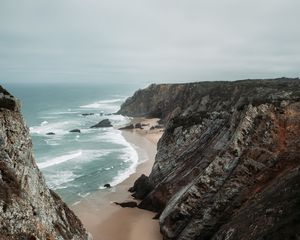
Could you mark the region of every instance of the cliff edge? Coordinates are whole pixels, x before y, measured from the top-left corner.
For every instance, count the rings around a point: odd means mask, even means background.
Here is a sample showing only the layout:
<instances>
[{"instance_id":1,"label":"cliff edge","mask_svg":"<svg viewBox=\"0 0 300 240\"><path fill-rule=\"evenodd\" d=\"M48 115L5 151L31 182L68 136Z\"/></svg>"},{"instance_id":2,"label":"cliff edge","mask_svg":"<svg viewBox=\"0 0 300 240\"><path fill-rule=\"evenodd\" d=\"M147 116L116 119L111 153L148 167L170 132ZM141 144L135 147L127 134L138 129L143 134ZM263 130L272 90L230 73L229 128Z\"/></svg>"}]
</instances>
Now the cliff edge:
<instances>
[{"instance_id":1,"label":"cliff edge","mask_svg":"<svg viewBox=\"0 0 300 240\"><path fill-rule=\"evenodd\" d=\"M19 101L0 86L0 239L20 239L24 240L45 239L65 239L84 240L89 238L88 234L79 220L56 193L48 189L44 179L35 162L32 151L32 144L28 129L25 124L21 115Z\"/></svg>"},{"instance_id":2,"label":"cliff edge","mask_svg":"<svg viewBox=\"0 0 300 240\"><path fill-rule=\"evenodd\" d=\"M138 91L122 105L119 113L132 116L160 117L166 122L165 131L158 144L158 150L153 168L147 183L148 192L143 196L139 207L158 212L160 228L165 240L204 240L213 239L217 240L292 239L300 239L300 93L300 79L282 79L250 80L230 82L204 82L184 84L169 84L153 85L143 90ZM135 189L145 187L136 181Z\"/></svg>"}]
</instances>

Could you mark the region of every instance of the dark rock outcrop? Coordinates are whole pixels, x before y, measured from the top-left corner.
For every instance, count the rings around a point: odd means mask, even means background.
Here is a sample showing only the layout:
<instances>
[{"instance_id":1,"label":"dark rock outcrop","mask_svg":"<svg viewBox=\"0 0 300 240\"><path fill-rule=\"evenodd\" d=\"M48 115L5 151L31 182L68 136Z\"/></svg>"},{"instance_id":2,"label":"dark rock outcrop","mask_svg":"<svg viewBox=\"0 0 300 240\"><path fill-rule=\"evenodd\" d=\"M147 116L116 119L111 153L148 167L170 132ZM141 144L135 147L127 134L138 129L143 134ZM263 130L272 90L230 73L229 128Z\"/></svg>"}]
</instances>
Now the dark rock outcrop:
<instances>
[{"instance_id":1,"label":"dark rock outcrop","mask_svg":"<svg viewBox=\"0 0 300 240\"><path fill-rule=\"evenodd\" d=\"M136 123L135 125L135 129L136 128L142 129L142 124L140 123Z\"/></svg>"},{"instance_id":2,"label":"dark rock outcrop","mask_svg":"<svg viewBox=\"0 0 300 240\"><path fill-rule=\"evenodd\" d=\"M94 113L83 113L82 116L89 116L94 115Z\"/></svg>"},{"instance_id":3,"label":"dark rock outcrop","mask_svg":"<svg viewBox=\"0 0 300 240\"><path fill-rule=\"evenodd\" d=\"M55 135L55 133L53 132L50 132L46 133L46 135Z\"/></svg>"},{"instance_id":4,"label":"dark rock outcrop","mask_svg":"<svg viewBox=\"0 0 300 240\"><path fill-rule=\"evenodd\" d=\"M130 124L124 127L119 128L119 130L130 130L134 129L134 124Z\"/></svg>"},{"instance_id":5,"label":"dark rock outcrop","mask_svg":"<svg viewBox=\"0 0 300 240\"><path fill-rule=\"evenodd\" d=\"M16 111L20 109L20 105L18 100L17 100L7 91L1 86L0 87L0 109L6 109L14 111Z\"/></svg>"},{"instance_id":6,"label":"dark rock outcrop","mask_svg":"<svg viewBox=\"0 0 300 240\"><path fill-rule=\"evenodd\" d=\"M130 124L124 127L119 128L119 130L126 130L139 129L143 129L143 125L146 126L145 124L137 123L133 124Z\"/></svg>"},{"instance_id":7,"label":"dark rock outcrop","mask_svg":"<svg viewBox=\"0 0 300 240\"><path fill-rule=\"evenodd\" d=\"M121 202L123 203L113 202L118 205L119 205L124 208L133 208L137 207L137 202L131 201L127 201L129 202Z\"/></svg>"},{"instance_id":8,"label":"dark rock outcrop","mask_svg":"<svg viewBox=\"0 0 300 240\"><path fill-rule=\"evenodd\" d=\"M108 184L104 184L104 187L107 188L111 188L111 185L107 183Z\"/></svg>"},{"instance_id":9,"label":"dark rock outcrop","mask_svg":"<svg viewBox=\"0 0 300 240\"><path fill-rule=\"evenodd\" d=\"M158 125L153 126L149 129L152 130L159 129L163 129L164 127L164 125L160 124Z\"/></svg>"},{"instance_id":10,"label":"dark rock outcrop","mask_svg":"<svg viewBox=\"0 0 300 240\"><path fill-rule=\"evenodd\" d=\"M152 85L144 90L140 90L125 102L119 112L131 116L162 117L166 123L166 129L158 144L158 152L149 179L153 189L140 203L140 207L157 211L160 215L159 221L161 230L165 240L176 239L181 240L224 239L228 240L281 239L300 239L299 227L300 223L300 139L300 80L282 78L269 80L250 80L231 82L205 82L185 84L174 84Z\"/></svg>"},{"instance_id":11,"label":"dark rock outcrop","mask_svg":"<svg viewBox=\"0 0 300 240\"><path fill-rule=\"evenodd\" d=\"M149 177L148 177L143 174L135 181L133 188L132 186L128 191L133 193L132 196L137 199L144 199L153 189L153 187L149 180Z\"/></svg>"},{"instance_id":12,"label":"dark rock outcrop","mask_svg":"<svg viewBox=\"0 0 300 240\"><path fill-rule=\"evenodd\" d=\"M81 133L81 130L79 129L74 129L69 131L71 133Z\"/></svg>"},{"instance_id":13,"label":"dark rock outcrop","mask_svg":"<svg viewBox=\"0 0 300 240\"><path fill-rule=\"evenodd\" d=\"M105 119L96 124L90 127L91 128L101 128L112 127L112 125L109 119Z\"/></svg>"},{"instance_id":14,"label":"dark rock outcrop","mask_svg":"<svg viewBox=\"0 0 300 240\"><path fill-rule=\"evenodd\" d=\"M87 233L80 221L60 198L60 197L47 187L44 179L35 162L32 151L32 144L28 129L24 123L19 107L18 101L0 86L1 97L0 95L0 179L0 239L66 239L83 240L89 238Z\"/></svg>"}]
</instances>

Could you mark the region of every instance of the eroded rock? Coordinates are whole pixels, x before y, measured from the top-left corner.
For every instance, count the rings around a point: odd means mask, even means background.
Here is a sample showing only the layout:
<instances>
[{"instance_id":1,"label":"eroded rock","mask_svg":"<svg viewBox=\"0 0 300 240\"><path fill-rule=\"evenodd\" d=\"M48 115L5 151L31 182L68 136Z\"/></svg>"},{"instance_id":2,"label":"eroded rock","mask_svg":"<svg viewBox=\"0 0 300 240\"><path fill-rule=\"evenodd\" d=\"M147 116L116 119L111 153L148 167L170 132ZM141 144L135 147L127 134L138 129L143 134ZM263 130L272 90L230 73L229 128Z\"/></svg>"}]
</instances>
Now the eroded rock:
<instances>
[{"instance_id":1,"label":"eroded rock","mask_svg":"<svg viewBox=\"0 0 300 240\"><path fill-rule=\"evenodd\" d=\"M119 113L134 116L161 117L166 124L165 132L159 142L155 163L148 179L154 189L145 195L139 207L158 212L161 231L165 240L193 240L210 239L221 240L287 239L299 239L299 203L300 189L299 184L300 170L300 143L299 139L300 131L300 79L253 80L230 82L205 82L185 84L170 84L152 85L146 89L138 91L124 103Z\"/></svg>"},{"instance_id":2,"label":"eroded rock","mask_svg":"<svg viewBox=\"0 0 300 240\"><path fill-rule=\"evenodd\" d=\"M57 194L48 189L43 176L37 166L32 153L32 144L28 129L24 122L21 114L18 108L18 102L6 105L1 105L0 118L0 218L0 239L65 239L84 240L89 239L88 234L79 220L75 215L60 198ZM9 95L11 101L17 101L1 87L0 92L5 95Z\"/></svg>"},{"instance_id":3,"label":"eroded rock","mask_svg":"<svg viewBox=\"0 0 300 240\"><path fill-rule=\"evenodd\" d=\"M129 189L130 190L128 191L133 193L132 196L137 199L143 199L150 193L153 188L153 187L149 180L149 176L148 178L147 176L143 174L135 181L134 186Z\"/></svg>"},{"instance_id":4,"label":"eroded rock","mask_svg":"<svg viewBox=\"0 0 300 240\"><path fill-rule=\"evenodd\" d=\"M112 125L109 119L105 119L96 124L90 127L91 128L101 128L112 127Z\"/></svg>"}]
</instances>

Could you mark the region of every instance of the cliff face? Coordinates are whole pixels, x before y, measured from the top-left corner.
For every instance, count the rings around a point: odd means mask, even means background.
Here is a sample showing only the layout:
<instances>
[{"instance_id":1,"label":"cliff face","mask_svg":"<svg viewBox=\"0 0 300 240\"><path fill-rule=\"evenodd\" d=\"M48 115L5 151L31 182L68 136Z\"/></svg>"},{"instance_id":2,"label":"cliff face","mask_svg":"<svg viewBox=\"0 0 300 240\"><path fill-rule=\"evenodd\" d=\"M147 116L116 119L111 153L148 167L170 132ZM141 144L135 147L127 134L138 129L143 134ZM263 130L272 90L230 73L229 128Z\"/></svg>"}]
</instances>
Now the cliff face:
<instances>
[{"instance_id":1,"label":"cliff face","mask_svg":"<svg viewBox=\"0 0 300 240\"><path fill-rule=\"evenodd\" d=\"M300 238L300 83L300 79L277 79L261 81L254 80L231 82L211 82L169 85L152 85L147 89L139 91L122 105L120 113L135 116L160 116L166 120L166 129L158 145L158 151L152 171L149 177L152 189L142 201L139 207L160 212L159 222L164 239L192 240L197 239L296 239Z\"/></svg>"},{"instance_id":2,"label":"cliff face","mask_svg":"<svg viewBox=\"0 0 300 240\"><path fill-rule=\"evenodd\" d=\"M20 112L20 106L17 100L4 89L0 85L0 239L68 239L81 240L88 239L88 235L80 221L60 198L60 197L47 187L44 179L35 162L32 152L32 144L28 129L24 123L23 119Z\"/></svg>"}]
</instances>

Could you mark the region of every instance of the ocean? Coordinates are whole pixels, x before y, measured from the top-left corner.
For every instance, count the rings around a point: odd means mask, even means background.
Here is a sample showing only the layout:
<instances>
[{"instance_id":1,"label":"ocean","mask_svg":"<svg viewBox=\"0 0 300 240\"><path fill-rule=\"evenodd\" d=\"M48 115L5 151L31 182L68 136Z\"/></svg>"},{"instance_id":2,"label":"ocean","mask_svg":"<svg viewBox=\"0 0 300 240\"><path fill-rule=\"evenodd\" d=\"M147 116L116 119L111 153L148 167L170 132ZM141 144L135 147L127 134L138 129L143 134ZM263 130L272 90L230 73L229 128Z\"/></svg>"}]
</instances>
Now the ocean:
<instances>
[{"instance_id":1,"label":"ocean","mask_svg":"<svg viewBox=\"0 0 300 240\"><path fill-rule=\"evenodd\" d=\"M5 86L14 96L21 100L23 116L30 129L35 157L37 164L44 175L48 186L59 194L66 203L73 205L93 192L104 189L104 184L108 183L113 186L121 182L134 172L138 163L138 156L134 146L126 141L117 127L129 123L130 118L119 115L111 115L119 109L121 104L139 88L144 86L132 84L75 85L59 84L35 84L19 85L10 84ZM115 127L103 128L89 128L93 125L106 118L110 120ZM80 129L81 133L70 133L71 129ZM51 131L56 135L46 135ZM84 117L84 114L91 114Z\"/></svg>"}]
</instances>

